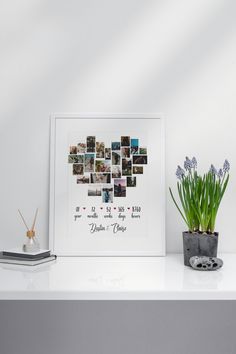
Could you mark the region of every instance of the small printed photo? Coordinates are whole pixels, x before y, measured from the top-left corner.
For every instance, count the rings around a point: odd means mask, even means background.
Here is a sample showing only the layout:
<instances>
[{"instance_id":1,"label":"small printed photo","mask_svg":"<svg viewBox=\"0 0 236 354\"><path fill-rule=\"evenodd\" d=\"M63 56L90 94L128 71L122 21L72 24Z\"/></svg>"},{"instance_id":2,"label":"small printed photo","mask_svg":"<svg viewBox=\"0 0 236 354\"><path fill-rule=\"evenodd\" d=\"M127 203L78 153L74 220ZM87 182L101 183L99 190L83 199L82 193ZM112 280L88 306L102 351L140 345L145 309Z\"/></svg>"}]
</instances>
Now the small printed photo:
<instances>
[{"instance_id":1,"label":"small printed photo","mask_svg":"<svg viewBox=\"0 0 236 354\"><path fill-rule=\"evenodd\" d=\"M131 140L131 154L138 154L139 150L139 139L133 138Z\"/></svg>"},{"instance_id":2,"label":"small printed photo","mask_svg":"<svg viewBox=\"0 0 236 354\"><path fill-rule=\"evenodd\" d=\"M84 155L77 155L78 159L78 163L84 163Z\"/></svg>"},{"instance_id":3,"label":"small printed photo","mask_svg":"<svg viewBox=\"0 0 236 354\"><path fill-rule=\"evenodd\" d=\"M139 154L143 155L147 155L147 148L141 147L139 149Z\"/></svg>"},{"instance_id":4,"label":"small printed photo","mask_svg":"<svg viewBox=\"0 0 236 354\"><path fill-rule=\"evenodd\" d=\"M120 150L120 142L112 142L111 145L112 150Z\"/></svg>"},{"instance_id":5,"label":"small printed photo","mask_svg":"<svg viewBox=\"0 0 236 354\"><path fill-rule=\"evenodd\" d=\"M83 175L84 173L84 165L82 164L73 164L73 175Z\"/></svg>"},{"instance_id":6,"label":"small printed photo","mask_svg":"<svg viewBox=\"0 0 236 354\"><path fill-rule=\"evenodd\" d=\"M136 187L136 177L127 177L127 187Z\"/></svg>"},{"instance_id":7,"label":"small printed photo","mask_svg":"<svg viewBox=\"0 0 236 354\"><path fill-rule=\"evenodd\" d=\"M87 152L95 152L95 136L88 136L87 139Z\"/></svg>"},{"instance_id":8,"label":"small printed photo","mask_svg":"<svg viewBox=\"0 0 236 354\"><path fill-rule=\"evenodd\" d=\"M122 158L130 158L130 148L124 147L122 147L121 150L121 154Z\"/></svg>"},{"instance_id":9,"label":"small printed photo","mask_svg":"<svg viewBox=\"0 0 236 354\"><path fill-rule=\"evenodd\" d=\"M91 173L90 176L90 183L101 184L111 183L111 174L109 173Z\"/></svg>"},{"instance_id":10,"label":"small printed photo","mask_svg":"<svg viewBox=\"0 0 236 354\"><path fill-rule=\"evenodd\" d=\"M143 166L133 166L133 174L143 174Z\"/></svg>"},{"instance_id":11,"label":"small printed photo","mask_svg":"<svg viewBox=\"0 0 236 354\"><path fill-rule=\"evenodd\" d=\"M77 154L78 150L77 151L77 146L70 146L70 154Z\"/></svg>"},{"instance_id":12,"label":"small printed photo","mask_svg":"<svg viewBox=\"0 0 236 354\"><path fill-rule=\"evenodd\" d=\"M126 179L114 179L114 197L126 197Z\"/></svg>"},{"instance_id":13,"label":"small printed photo","mask_svg":"<svg viewBox=\"0 0 236 354\"><path fill-rule=\"evenodd\" d=\"M105 148L105 158L106 160L110 160L111 158L111 148Z\"/></svg>"},{"instance_id":14,"label":"small printed photo","mask_svg":"<svg viewBox=\"0 0 236 354\"><path fill-rule=\"evenodd\" d=\"M112 178L121 178L121 167L117 165L113 165L115 166L112 166Z\"/></svg>"},{"instance_id":15,"label":"small printed photo","mask_svg":"<svg viewBox=\"0 0 236 354\"><path fill-rule=\"evenodd\" d=\"M147 156L143 155L137 155L133 156L133 164L147 164Z\"/></svg>"},{"instance_id":16,"label":"small printed photo","mask_svg":"<svg viewBox=\"0 0 236 354\"><path fill-rule=\"evenodd\" d=\"M91 154L87 153L85 155L85 162L84 160L85 168L85 172L94 172L95 156L95 154Z\"/></svg>"},{"instance_id":17,"label":"small printed photo","mask_svg":"<svg viewBox=\"0 0 236 354\"><path fill-rule=\"evenodd\" d=\"M102 190L102 202L105 203L113 203L113 186L111 185L109 186L103 187Z\"/></svg>"},{"instance_id":18,"label":"small printed photo","mask_svg":"<svg viewBox=\"0 0 236 354\"><path fill-rule=\"evenodd\" d=\"M132 174L132 164L131 159L124 159L123 157L122 162L122 175L125 176L131 176Z\"/></svg>"},{"instance_id":19,"label":"small printed photo","mask_svg":"<svg viewBox=\"0 0 236 354\"><path fill-rule=\"evenodd\" d=\"M112 165L120 165L120 161L121 157L120 159L120 153L118 152L114 152L113 150L112 155Z\"/></svg>"},{"instance_id":20,"label":"small printed photo","mask_svg":"<svg viewBox=\"0 0 236 354\"><path fill-rule=\"evenodd\" d=\"M78 155L68 155L68 163L78 163L79 161L78 157L80 156Z\"/></svg>"},{"instance_id":21,"label":"small printed photo","mask_svg":"<svg viewBox=\"0 0 236 354\"><path fill-rule=\"evenodd\" d=\"M131 147L131 154L134 155L139 153L139 151L138 147Z\"/></svg>"},{"instance_id":22,"label":"small printed photo","mask_svg":"<svg viewBox=\"0 0 236 354\"><path fill-rule=\"evenodd\" d=\"M128 136L121 136L121 146L130 146L130 137Z\"/></svg>"},{"instance_id":23,"label":"small printed photo","mask_svg":"<svg viewBox=\"0 0 236 354\"><path fill-rule=\"evenodd\" d=\"M85 176L78 176L77 179L77 184L89 184L89 176L87 176L83 175Z\"/></svg>"},{"instance_id":24,"label":"small printed photo","mask_svg":"<svg viewBox=\"0 0 236 354\"><path fill-rule=\"evenodd\" d=\"M88 196L101 196L101 188L102 187L98 186L89 185L88 190Z\"/></svg>"},{"instance_id":25,"label":"small printed photo","mask_svg":"<svg viewBox=\"0 0 236 354\"><path fill-rule=\"evenodd\" d=\"M106 160L96 160L95 163L95 172L111 172L111 166L110 161Z\"/></svg>"},{"instance_id":26,"label":"small printed photo","mask_svg":"<svg viewBox=\"0 0 236 354\"><path fill-rule=\"evenodd\" d=\"M96 158L104 158L105 156L105 146L104 142L96 142Z\"/></svg>"},{"instance_id":27,"label":"small printed photo","mask_svg":"<svg viewBox=\"0 0 236 354\"><path fill-rule=\"evenodd\" d=\"M86 151L86 144L84 143L78 143L77 149L78 151L78 153L85 153Z\"/></svg>"}]
</instances>

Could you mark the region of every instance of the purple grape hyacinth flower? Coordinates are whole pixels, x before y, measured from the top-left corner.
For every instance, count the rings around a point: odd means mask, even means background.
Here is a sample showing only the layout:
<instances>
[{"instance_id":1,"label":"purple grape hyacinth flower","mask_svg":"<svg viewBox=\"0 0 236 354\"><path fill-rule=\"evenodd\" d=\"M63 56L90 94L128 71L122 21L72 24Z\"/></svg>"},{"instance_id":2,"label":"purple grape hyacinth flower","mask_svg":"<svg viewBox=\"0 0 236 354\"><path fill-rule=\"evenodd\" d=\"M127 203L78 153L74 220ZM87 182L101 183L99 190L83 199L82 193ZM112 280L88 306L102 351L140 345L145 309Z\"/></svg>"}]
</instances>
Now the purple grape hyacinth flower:
<instances>
[{"instance_id":1,"label":"purple grape hyacinth flower","mask_svg":"<svg viewBox=\"0 0 236 354\"><path fill-rule=\"evenodd\" d=\"M185 170L190 172L190 171L193 166L192 162L187 156L186 159L184 162L184 166Z\"/></svg>"},{"instance_id":2,"label":"purple grape hyacinth flower","mask_svg":"<svg viewBox=\"0 0 236 354\"><path fill-rule=\"evenodd\" d=\"M219 178L222 178L223 176L223 170L220 168L217 174Z\"/></svg>"},{"instance_id":3,"label":"purple grape hyacinth flower","mask_svg":"<svg viewBox=\"0 0 236 354\"><path fill-rule=\"evenodd\" d=\"M197 161L195 157L193 157L192 160L192 166L194 169L197 168Z\"/></svg>"},{"instance_id":4,"label":"purple grape hyacinth flower","mask_svg":"<svg viewBox=\"0 0 236 354\"><path fill-rule=\"evenodd\" d=\"M227 159L224 161L223 168L224 173L225 173L229 172L230 168L230 164Z\"/></svg>"},{"instance_id":5,"label":"purple grape hyacinth flower","mask_svg":"<svg viewBox=\"0 0 236 354\"><path fill-rule=\"evenodd\" d=\"M217 171L213 164L211 164L210 171L213 175L217 175Z\"/></svg>"},{"instance_id":6,"label":"purple grape hyacinth flower","mask_svg":"<svg viewBox=\"0 0 236 354\"><path fill-rule=\"evenodd\" d=\"M177 178L181 180L185 175L185 171L178 165L176 172L176 174Z\"/></svg>"}]
</instances>

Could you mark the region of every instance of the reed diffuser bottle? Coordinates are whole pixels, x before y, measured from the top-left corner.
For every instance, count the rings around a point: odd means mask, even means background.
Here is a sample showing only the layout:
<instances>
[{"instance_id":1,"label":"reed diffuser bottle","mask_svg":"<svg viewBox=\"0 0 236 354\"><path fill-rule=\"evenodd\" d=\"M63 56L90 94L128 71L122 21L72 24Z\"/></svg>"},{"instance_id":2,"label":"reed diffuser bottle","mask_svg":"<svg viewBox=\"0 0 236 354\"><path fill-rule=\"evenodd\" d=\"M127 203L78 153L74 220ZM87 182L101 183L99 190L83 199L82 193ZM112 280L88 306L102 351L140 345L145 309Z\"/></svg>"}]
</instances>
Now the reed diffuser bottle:
<instances>
[{"instance_id":1,"label":"reed diffuser bottle","mask_svg":"<svg viewBox=\"0 0 236 354\"><path fill-rule=\"evenodd\" d=\"M26 236L27 236L27 240L25 244L23 244L23 251L31 253L40 251L40 245L38 240L36 236L35 235L35 225L38 212L38 208L37 208L34 219L31 229L30 230L26 223L26 222L20 210L18 210L19 213L23 222L27 229Z\"/></svg>"}]
</instances>

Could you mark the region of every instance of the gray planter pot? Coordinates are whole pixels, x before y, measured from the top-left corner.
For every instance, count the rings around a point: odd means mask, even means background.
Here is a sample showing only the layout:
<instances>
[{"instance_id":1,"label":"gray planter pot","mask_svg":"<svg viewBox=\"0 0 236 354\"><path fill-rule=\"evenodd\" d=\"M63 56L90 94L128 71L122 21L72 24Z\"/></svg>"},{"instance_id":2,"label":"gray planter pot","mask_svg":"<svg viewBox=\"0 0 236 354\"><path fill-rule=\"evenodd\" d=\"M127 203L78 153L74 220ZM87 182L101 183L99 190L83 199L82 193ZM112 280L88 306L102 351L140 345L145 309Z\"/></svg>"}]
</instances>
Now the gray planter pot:
<instances>
[{"instance_id":1,"label":"gray planter pot","mask_svg":"<svg viewBox=\"0 0 236 354\"><path fill-rule=\"evenodd\" d=\"M194 256L200 256L217 257L218 237L219 234L215 232L214 234L193 233L187 232L183 232L183 237L184 259L184 265L189 266L190 266L189 259Z\"/></svg>"}]
</instances>

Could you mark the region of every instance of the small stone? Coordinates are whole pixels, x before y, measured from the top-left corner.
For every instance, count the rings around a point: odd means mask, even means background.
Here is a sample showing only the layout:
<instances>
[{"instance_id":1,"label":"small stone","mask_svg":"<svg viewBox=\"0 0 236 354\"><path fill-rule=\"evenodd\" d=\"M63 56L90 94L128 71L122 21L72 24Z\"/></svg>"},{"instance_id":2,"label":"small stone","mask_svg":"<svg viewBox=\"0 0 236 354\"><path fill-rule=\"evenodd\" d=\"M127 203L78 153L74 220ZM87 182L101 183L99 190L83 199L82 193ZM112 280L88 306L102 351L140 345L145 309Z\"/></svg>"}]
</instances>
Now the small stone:
<instances>
[{"instance_id":1,"label":"small stone","mask_svg":"<svg viewBox=\"0 0 236 354\"><path fill-rule=\"evenodd\" d=\"M189 262L193 269L198 270L207 271L211 271L219 269L223 266L223 261L219 258L214 257L198 256L194 256L190 258Z\"/></svg>"}]
</instances>

